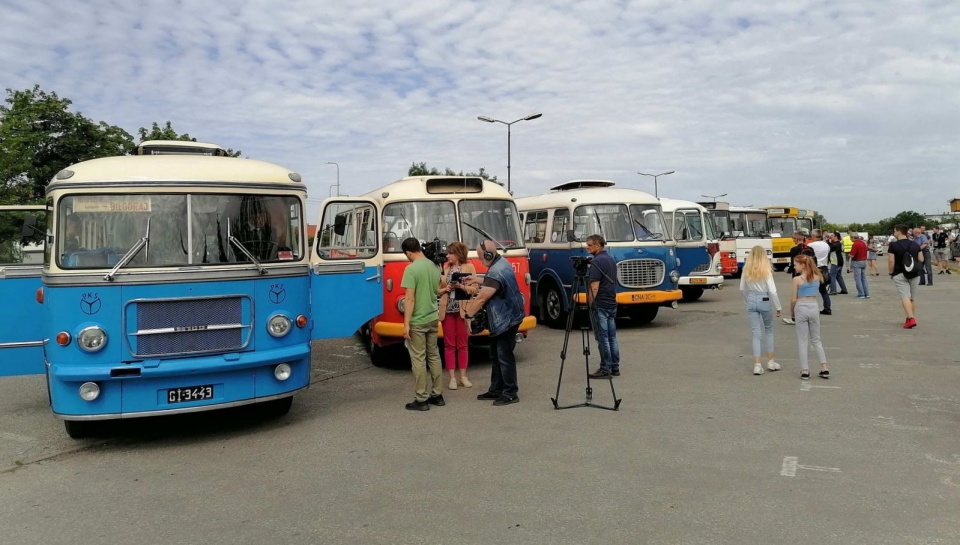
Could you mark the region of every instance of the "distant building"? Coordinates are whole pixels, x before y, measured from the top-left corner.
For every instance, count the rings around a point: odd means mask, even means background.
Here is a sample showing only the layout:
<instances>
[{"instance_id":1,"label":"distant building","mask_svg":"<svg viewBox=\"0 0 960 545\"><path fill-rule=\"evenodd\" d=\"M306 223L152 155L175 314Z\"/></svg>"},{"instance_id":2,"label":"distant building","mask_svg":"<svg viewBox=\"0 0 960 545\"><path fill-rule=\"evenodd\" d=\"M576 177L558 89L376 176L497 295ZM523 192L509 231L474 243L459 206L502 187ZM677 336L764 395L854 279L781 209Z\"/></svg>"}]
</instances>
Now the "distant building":
<instances>
[{"instance_id":1,"label":"distant building","mask_svg":"<svg viewBox=\"0 0 960 545\"><path fill-rule=\"evenodd\" d=\"M950 211L954 213L960 213L960 198L955 198L950 201Z\"/></svg>"}]
</instances>

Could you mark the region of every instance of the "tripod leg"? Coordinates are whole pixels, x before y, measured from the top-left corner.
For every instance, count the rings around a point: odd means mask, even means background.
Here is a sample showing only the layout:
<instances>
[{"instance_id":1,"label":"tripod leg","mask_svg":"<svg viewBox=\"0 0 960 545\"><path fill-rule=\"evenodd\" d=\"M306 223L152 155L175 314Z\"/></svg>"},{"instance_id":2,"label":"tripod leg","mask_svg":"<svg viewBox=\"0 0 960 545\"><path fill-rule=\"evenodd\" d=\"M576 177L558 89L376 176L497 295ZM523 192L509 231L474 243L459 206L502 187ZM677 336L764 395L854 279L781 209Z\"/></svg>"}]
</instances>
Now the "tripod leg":
<instances>
[{"instance_id":1,"label":"tripod leg","mask_svg":"<svg viewBox=\"0 0 960 545\"><path fill-rule=\"evenodd\" d=\"M575 312L575 298L577 291L577 280L575 279L574 284L572 288L572 292L569 310L561 353L561 365L559 373L556 394L551 400L556 410L559 408L558 402L566 356L567 354L569 339L572 328Z\"/></svg>"}]
</instances>

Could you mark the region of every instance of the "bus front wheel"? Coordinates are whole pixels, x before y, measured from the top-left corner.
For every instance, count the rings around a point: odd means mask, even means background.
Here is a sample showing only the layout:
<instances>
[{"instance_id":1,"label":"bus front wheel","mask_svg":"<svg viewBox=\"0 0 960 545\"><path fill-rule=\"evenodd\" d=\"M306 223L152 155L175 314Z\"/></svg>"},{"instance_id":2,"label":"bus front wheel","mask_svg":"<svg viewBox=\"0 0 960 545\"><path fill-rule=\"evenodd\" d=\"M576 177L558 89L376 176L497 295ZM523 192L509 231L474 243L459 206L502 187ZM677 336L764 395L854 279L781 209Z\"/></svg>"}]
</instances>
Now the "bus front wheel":
<instances>
[{"instance_id":1,"label":"bus front wheel","mask_svg":"<svg viewBox=\"0 0 960 545\"><path fill-rule=\"evenodd\" d=\"M75 421L65 420L64 423L66 433L73 439L82 439L94 436L96 423L95 422L81 421Z\"/></svg>"},{"instance_id":2,"label":"bus front wheel","mask_svg":"<svg viewBox=\"0 0 960 545\"><path fill-rule=\"evenodd\" d=\"M559 290L556 286L551 284L544 295L543 302L543 313L547 325L553 328L564 328L566 323L566 313L563 309L564 302L561 294Z\"/></svg>"},{"instance_id":3,"label":"bus front wheel","mask_svg":"<svg viewBox=\"0 0 960 545\"><path fill-rule=\"evenodd\" d=\"M646 324L652 322L658 314L659 306L644 304L630 310L629 315L632 321L638 324Z\"/></svg>"},{"instance_id":4,"label":"bus front wheel","mask_svg":"<svg viewBox=\"0 0 960 545\"><path fill-rule=\"evenodd\" d=\"M704 289L700 287L681 287L682 296L684 301L695 301L699 299L704 293Z\"/></svg>"},{"instance_id":5,"label":"bus front wheel","mask_svg":"<svg viewBox=\"0 0 960 545\"><path fill-rule=\"evenodd\" d=\"M270 418L283 416L289 413L293 403L293 396L290 396L265 402L262 405L263 414Z\"/></svg>"}]
</instances>

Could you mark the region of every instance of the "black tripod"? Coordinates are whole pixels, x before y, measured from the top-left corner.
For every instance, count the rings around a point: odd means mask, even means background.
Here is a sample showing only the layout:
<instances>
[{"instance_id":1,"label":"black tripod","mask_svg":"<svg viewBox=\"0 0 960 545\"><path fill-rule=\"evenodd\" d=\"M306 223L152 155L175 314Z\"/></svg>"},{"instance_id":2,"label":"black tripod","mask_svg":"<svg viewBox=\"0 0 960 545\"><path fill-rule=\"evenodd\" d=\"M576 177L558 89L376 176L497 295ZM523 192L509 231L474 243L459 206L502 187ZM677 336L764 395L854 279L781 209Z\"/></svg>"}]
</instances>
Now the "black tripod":
<instances>
[{"instance_id":1,"label":"black tripod","mask_svg":"<svg viewBox=\"0 0 960 545\"><path fill-rule=\"evenodd\" d=\"M583 287L585 297L587 288L586 275L586 268L582 272L579 268L575 271L575 276L571 290L571 297L564 338L561 354L561 365L558 380L556 396L552 400L555 410L582 407L592 407L614 411L618 410L622 399L617 399L612 378L598 379L609 382L614 403L612 407L593 403L593 390L591 386L591 381L589 365L590 345L590 332L595 328L593 308L593 303L588 296L585 305L578 305L576 301L577 295ZM584 402L570 405L560 406L558 401L569 340L578 306L582 306L587 311L589 318L587 325L580 326L582 338L583 353L585 357L585 364L586 386Z\"/></svg>"}]
</instances>

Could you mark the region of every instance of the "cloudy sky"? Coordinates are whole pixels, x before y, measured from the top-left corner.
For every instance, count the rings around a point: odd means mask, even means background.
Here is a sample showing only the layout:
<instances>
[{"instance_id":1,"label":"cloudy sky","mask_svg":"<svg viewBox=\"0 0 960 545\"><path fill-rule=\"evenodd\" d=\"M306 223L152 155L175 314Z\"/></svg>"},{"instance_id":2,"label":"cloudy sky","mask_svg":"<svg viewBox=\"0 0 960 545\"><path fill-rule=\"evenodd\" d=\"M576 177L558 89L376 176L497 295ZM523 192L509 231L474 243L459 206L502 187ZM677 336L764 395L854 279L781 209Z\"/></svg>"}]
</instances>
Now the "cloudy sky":
<instances>
[{"instance_id":1,"label":"cloudy sky","mask_svg":"<svg viewBox=\"0 0 960 545\"><path fill-rule=\"evenodd\" d=\"M636 173L677 172L659 179L660 196L696 200L724 193L733 205L791 205L818 210L831 222L872 221L907 210L929 213L945 212L950 198L960 197L960 2L945 0L536 1L362 0L328 1L67 1L0 0L0 88L27 89L37 84L73 101L74 110L135 133L139 127L170 120L176 130L303 173L313 205L328 194L339 170L342 194L360 195L404 176L412 162L471 172L481 168L507 181L507 126L477 121L480 114L509 122L540 111L542 118L512 125L511 185L516 196L543 193L551 186L576 178L605 179L653 193L653 180Z\"/></svg>"}]
</instances>

